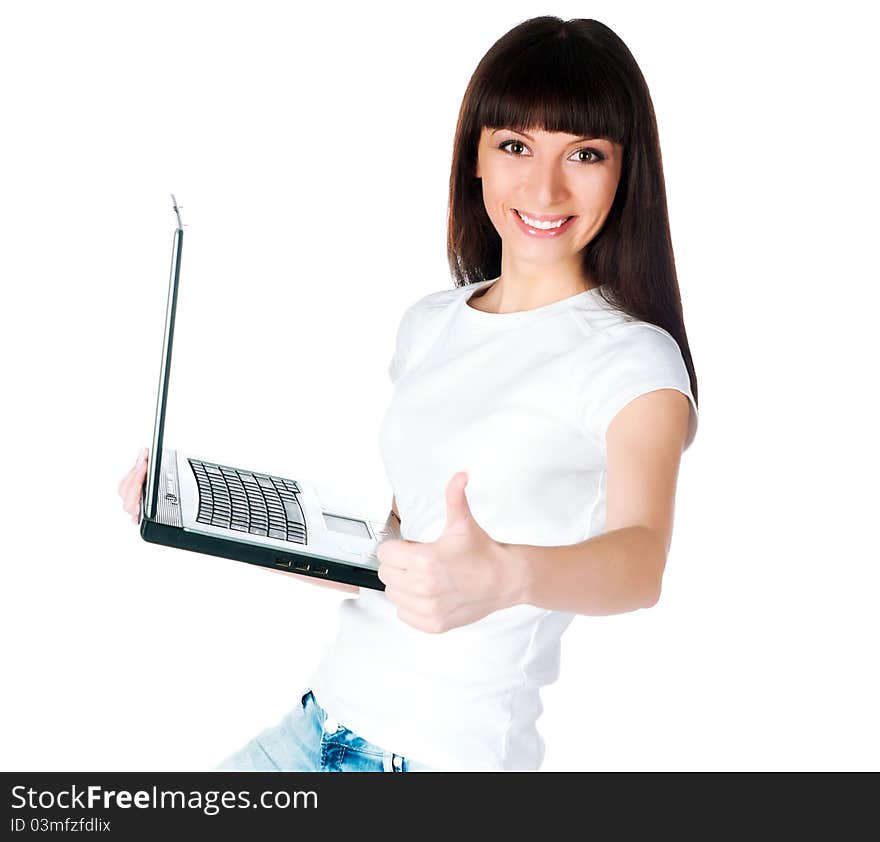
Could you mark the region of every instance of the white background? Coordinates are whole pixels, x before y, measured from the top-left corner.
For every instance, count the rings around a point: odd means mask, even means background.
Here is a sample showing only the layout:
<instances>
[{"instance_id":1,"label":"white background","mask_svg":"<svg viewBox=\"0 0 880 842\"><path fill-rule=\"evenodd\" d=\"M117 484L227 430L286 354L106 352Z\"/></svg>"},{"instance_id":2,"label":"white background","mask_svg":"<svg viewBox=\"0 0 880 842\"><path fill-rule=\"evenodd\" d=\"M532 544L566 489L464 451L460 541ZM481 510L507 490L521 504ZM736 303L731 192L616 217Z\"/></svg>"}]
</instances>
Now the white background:
<instances>
[{"instance_id":1,"label":"white background","mask_svg":"<svg viewBox=\"0 0 880 842\"><path fill-rule=\"evenodd\" d=\"M577 617L563 639L562 678L544 691L545 770L878 769L877 472L877 177L874 39L865 4L737 3L725 9L709 4L481 2L414 7L401 3L80 3L5 4L0 20L3 132L0 236L3 330L2 767L7 770L207 770L290 709L334 630L341 594L241 563L146 544L122 509L116 484L151 438L173 222L169 193L181 201L187 230L165 445L228 464L315 478L330 504L383 518L392 497L378 448L379 422L391 393L387 370L399 316L417 297L452 286L445 253L447 193L454 127L467 81L489 46L518 22L542 14L598 18L622 36L644 71L658 116L676 261L700 395L700 431L683 460L676 505L676 533L658 606L612 617Z\"/></svg>"}]
</instances>

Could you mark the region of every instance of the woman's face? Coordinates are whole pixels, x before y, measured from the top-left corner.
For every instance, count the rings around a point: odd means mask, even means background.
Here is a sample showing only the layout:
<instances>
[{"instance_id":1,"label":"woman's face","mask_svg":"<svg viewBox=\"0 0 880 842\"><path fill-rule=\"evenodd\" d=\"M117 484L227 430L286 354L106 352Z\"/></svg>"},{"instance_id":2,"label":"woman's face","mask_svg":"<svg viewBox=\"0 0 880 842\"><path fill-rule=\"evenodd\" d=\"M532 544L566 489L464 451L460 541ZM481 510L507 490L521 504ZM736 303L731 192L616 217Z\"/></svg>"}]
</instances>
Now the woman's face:
<instances>
[{"instance_id":1,"label":"woman's face","mask_svg":"<svg viewBox=\"0 0 880 842\"><path fill-rule=\"evenodd\" d=\"M504 261L512 260L523 270L529 264L545 269L551 265L580 274L580 252L599 232L611 208L619 181L622 163L622 146L607 140L580 139L573 135L535 131L528 135L510 130L484 128L481 133L475 176L481 179L483 198L487 212L502 240ZM545 217L574 217L555 233L540 234L518 219L517 211L538 221Z\"/></svg>"}]
</instances>

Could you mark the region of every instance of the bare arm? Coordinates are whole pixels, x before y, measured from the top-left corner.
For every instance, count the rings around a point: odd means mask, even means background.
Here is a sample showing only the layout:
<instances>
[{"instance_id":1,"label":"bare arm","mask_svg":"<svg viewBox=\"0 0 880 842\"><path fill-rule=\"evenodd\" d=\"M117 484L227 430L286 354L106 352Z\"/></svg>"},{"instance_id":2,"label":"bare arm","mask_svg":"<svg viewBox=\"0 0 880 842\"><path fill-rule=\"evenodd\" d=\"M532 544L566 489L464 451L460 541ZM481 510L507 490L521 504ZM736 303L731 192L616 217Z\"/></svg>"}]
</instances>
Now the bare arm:
<instances>
[{"instance_id":1,"label":"bare arm","mask_svg":"<svg viewBox=\"0 0 880 842\"><path fill-rule=\"evenodd\" d=\"M675 389L661 389L638 397L620 412L607 431L608 477L605 532L580 543L556 547L502 544L512 556L509 567L522 585L521 602L545 608L588 615L607 615L651 607L659 600L664 572L672 538L676 486L688 423L689 407L687 398Z\"/></svg>"},{"instance_id":2,"label":"bare arm","mask_svg":"<svg viewBox=\"0 0 880 842\"><path fill-rule=\"evenodd\" d=\"M328 581L283 570L277 570L269 568L264 568L286 576L293 576L304 582L327 588L331 588L355 594L359 593L360 587L355 585ZM389 514L386 524L386 528L393 526L396 532L399 524L399 514L397 510L395 497L393 495L392 499L391 510L393 514Z\"/></svg>"}]
</instances>

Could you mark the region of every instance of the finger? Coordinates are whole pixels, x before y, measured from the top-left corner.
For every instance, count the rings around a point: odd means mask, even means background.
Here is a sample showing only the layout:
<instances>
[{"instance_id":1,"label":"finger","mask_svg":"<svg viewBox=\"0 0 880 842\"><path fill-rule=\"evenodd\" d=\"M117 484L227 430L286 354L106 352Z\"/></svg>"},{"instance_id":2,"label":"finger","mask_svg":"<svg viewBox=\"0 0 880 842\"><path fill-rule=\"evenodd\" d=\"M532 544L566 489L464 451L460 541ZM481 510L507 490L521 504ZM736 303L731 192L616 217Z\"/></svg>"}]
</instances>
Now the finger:
<instances>
[{"instance_id":1,"label":"finger","mask_svg":"<svg viewBox=\"0 0 880 842\"><path fill-rule=\"evenodd\" d=\"M139 473L146 467L147 461L146 453L146 449L143 449L138 455L131 472Z\"/></svg>"},{"instance_id":2,"label":"finger","mask_svg":"<svg viewBox=\"0 0 880 842\"><path fill-rule=\"evenodd\" d=\"M402 570L422 570L425 563L420 552L416 549L420 543L401 539L385 539L376 551L381 562Z\"/></svg>"},{"instance_id":3,"label":"finger","mask_svg":"<svg viewBox=\"0 0 880 842\"><path fill-rule=\"evenodd\" d=\"M134 465L122 478L118 486L118 492L123 498L127 496L127 491L131 483L141 472L141 465L146 463L141 462L141 455L140 453Z\"/></svg>"},{"instance_id":4,"label":"finger","mask_svg":"<svg viewBox=\"0 0 880 842\"><path fill-rule=\"evenodd\" d=\"M412 575L407 571L384 564L381 564L376 574L386 587L386 590L391 588L394 592L410 596L421 595L423 591L422 587Z\"/></svg>"},{"instance_id":5,"label":"finger","mask_svg":"<svg viewBox=\"0 0 880 842\"><path fill-rule=\"evenodd\" d=\"M129 495L130 487L132 479L132 472L129 472L120 482L118 489L119 495L125 500Z\"/></svg>"},{"instance_id":6,"label":"finger","mask_svg":"<svg viewBox=\"0 0 880 842\"><path fill-rule=\"evenodd\" d=\"M403 589L407 586L405 585L406 577L406 571L403 570L383 561L380 564L377 570L378 577L387 588L390 587L397 589Z\"/></svg>"},{"instance_id":7,"label":"finger","mask_svg":"<svg viewBox=\"0 0 880 842\"><path fill-rule=\"evenodd\" d=\"M403 570L383 564L377 569L378 577L386 587L386 592L389 588L395 593L408 598L431 599L449 598L454 593L450 587L442 589L417 572Z\"/></svg>"},{"instance_id":8,"label":"finger","mask_svg":"<svg viewBox=\"0 0 880 842\"><path fill-rule=\"evenodd\" d=\"M133 467L120 483L119 489L119 493L124 499L130 497L134 488L142 484L143 479L139 471Z\"/></svg>"},{"instance_id":9,"label":"finger","mask_svg":"<svg viewBox=\"0 0 880 842\"><path fill-rule=\"evenodd\" d=\"M420 597L393 591L394 603L413 620L419 620L422 624L449 623L453 627L469 621L466 618L474 614L477 607L481 603L462 602L458 595L452 594L439 595L428 597ZM489 603L486 603L487 609L484 613L490 613Z\"/></svg>"},{"instance_id":10,"label":"finger","mask_svg":"<svg viewBox=\"0 0 880 842\"><path fill-rule=\"evenodd\" d=\"M148 463L142 452L138 457L133 468L122 479L118 487L118 493L124 498L129 496L133 484L141 484L145 475Z\"/></svg>"},{"instance_id":11,"label":"finger","mask_svg":"<svg viewBox=\"0 0 880 842\"><path fill-rule=\"evenodd\" d=\"M131 495L127 498L126 505L126 510L133 514L137 514L140 497L140 493Z\"/></svg>"},{"instance_id":12,"label":"finger","mask_svg":"<svg viewBox=\"0 0 880 842\"><path fill-rule=\"evenodd\" d=\"M436 620L443 620L453 611L454 606L449 598L422 597L407 595L403 595L397 601L398 605L410 614L427 621Z\"/></svg>"},{"instance_id":13,"label":"finger","mask_svg":"<svg viewBox=\"0 0 880 842\"><path fill-rule=\"evenodd\" d=\"M126 496L126 504L130 509L132 506L136 507L138 501L146 484L139 478L130 484Z\"/></svg>"},{"instance_id":14,"label":"finger","mask_svg":"<svg viewBox=\"0 0 880 842\"><path fill-rule=\"evenodd\" d=\"M431 634L440 633L447 628L447 622L446 617L442 614L427 614L414 610L407 606L398 606L397 614L402 621L417 629Z\"/></svg>"},{"instance_id":15,"label":"finger","mask_svg":"<svg viewBox=\"0 0 880 842\"><path fill-rule=\"evenodd\" d=\"M132 467L121 479L118 486L118 493L124 497L126 489L130 484L135 473L135 467Z\"/></svg>"}]
</instances>

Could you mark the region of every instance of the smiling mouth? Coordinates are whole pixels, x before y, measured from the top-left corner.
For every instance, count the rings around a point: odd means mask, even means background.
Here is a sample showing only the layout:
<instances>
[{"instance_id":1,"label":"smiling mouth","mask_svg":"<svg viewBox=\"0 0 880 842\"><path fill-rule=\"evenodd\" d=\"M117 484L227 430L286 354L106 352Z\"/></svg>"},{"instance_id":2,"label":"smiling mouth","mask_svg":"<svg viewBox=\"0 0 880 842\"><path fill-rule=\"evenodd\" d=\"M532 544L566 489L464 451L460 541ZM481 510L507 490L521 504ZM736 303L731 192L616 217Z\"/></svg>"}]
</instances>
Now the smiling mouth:
<instances>
[{"instance_id":1,"label":"smiling mouth","mask_svg":"<svg viewBox=\"0 0 880 842\"><path fill-rule=\"evenodd\" d=\"M512 210L519 222L528 231L535 232L535 236L551 236L568 229L568 223L576 217L576 215L551 217L547 219L534 218L520 213L518 209L512 208Z\"/></svg>"},{"instance_id":2,"label":"smiling mouth","mask_svg":"<svg viewBox=\"0 0 880 842\"><path fill-rule=\"evenodd\" d=\"M536 227L546 230L565 223L574 217L574 215L562 216L543 217L539 215L534 216L513 208L513 211L527 224L538 223Z\"/></svg>"}]
</instances>

